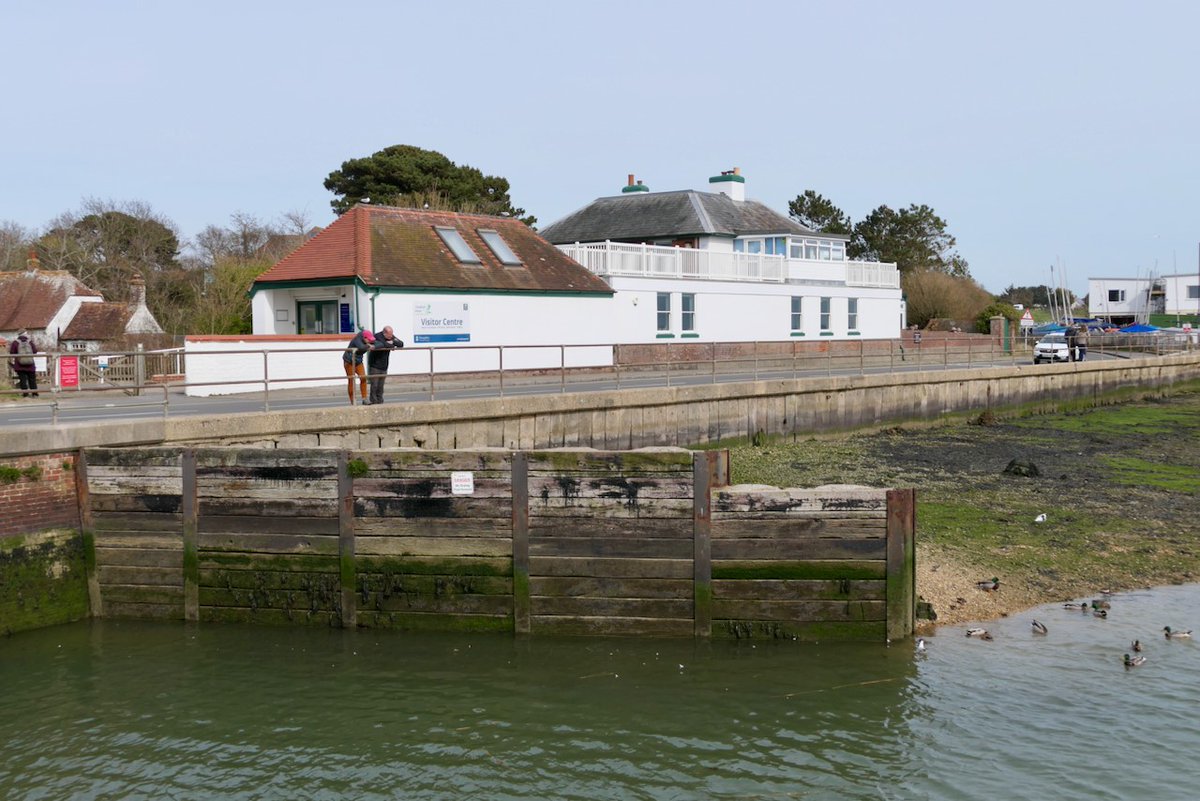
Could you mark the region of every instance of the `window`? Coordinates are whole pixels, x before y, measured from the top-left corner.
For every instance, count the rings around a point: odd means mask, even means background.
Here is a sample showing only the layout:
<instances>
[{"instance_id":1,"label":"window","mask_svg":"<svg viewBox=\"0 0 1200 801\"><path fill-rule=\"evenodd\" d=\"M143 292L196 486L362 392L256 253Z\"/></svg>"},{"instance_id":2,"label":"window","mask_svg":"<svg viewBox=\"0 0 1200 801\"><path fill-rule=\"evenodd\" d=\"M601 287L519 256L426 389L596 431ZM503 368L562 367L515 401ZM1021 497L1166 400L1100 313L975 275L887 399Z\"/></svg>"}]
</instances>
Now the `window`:
<instances>
[{"instance_id":1,"label":"window","mask_svg":"<svg viewBox=\"0 0 1200 801\"><path fill-rule=\"evenodd\" d=\"M486 244L503 264L507 266L520 266L522 262L511 249L496 230L478 229L477 232Z\"/></svg>"},{"instance_id":2,"label":"window","mask_svg":"<svg viewBox=\"0 0 1200 801\"><path fill-rule=\"evenodd\" d=\"M1200 299L1200 285L1187 285L1187 297L1190 299Z\"/></svg>"},{"instance_id":3,"label":"window","mask_svg":"<svg viewBox=\"0 0 1200 801\"><path fill-rule=\"evenodd\" d=\"M821 241L819 244L819 258L822 260L831 260L831 243L827 241Z\"/></svg>"},{"instance_id":4,"label":"window","mask_svg":"<svg viewBox=\"0 0 1200 801\"><path fill-rule=\"evenodd\" d=\"M848 301L848 311L847 322L848 330L853 331L858 329L858 298L850 298Z\"/></svg>"},{"instance_id":5,"label":"window","mask_svg":"<svg viewBox=\"0 0 1200 801\"><path fill-rule=\"evenodd\" d=\"M830 323L831 317L831 298L823 296L820 300L820 329L823 331L831 331Z\"/></svg>"},{"instance_id":6,"label":"window","mask_svg":"<svg viewBox=\"0 0 1200 801\"><path fill-rule=\"evenodd\" d=\"M657 330L660 332L669 332L671 329L671 298L670 293L660 293L657 293Z\"/></svg>"},{"instance_id":7,"label":"window","mask_svg":"<svg viewBox=\"0 0 1200 801\"><path fill-rule=\"evenodd\" d=\"M681 331L688 332L693 332L696 330L695 325L695 294L685 293L681 295Z\"/></svg>"},{"instance_id":8,"label":"window","mask_svg":"<svg viewBox=\"0 0 1200 801\"><path fill-rule=\"evenodd\" d=\"M461 263L480 264L480 260L456 229L443 227L434 227L437 233Z\"/></svg>"},{"instance_id":9,"label":"window","mask_svg":"<svg viewBox=\"0 0 1200 801\"><path fill-rule=\"evenodd\" d=\"M794 296L791 299L791 331L797 332L802 330L802 297Z\"/></svg>"},{"instance_id":10,"label":"window","mask_svg":"<svg viewBox=\"0 0 1200 801\"><path fill-rule=\"evenodd\" d=\"M832 259L836 261L845 261L846 259L845 242L832 242Z\"/></svg>"},{"instance_id":11,"label":"window","mask_svg":"<svg viewBox=\"0 0 1200 801\"><path fill-rule=\"evenodd\" d=\"M786 237L769 237L764 242L765 248L764 252L770 255L777 255L782 256L786 255Z\"/></svg>"},{"instance_id":12,"label":"window","mask_svg":"<svg viewBox=\"0 0 1200 801\"><path fill-rule=\"evenodd\" d=\"M753 240L746 240L746 252L752 254L757 254L762 252L763 245L763 241L759 239Z\"/></svg>"},{"instance_id":13,"label":"window","mask_svg":"<svg viewBox=\"0 0 1200 801\"><path fill-rule=\"evenodd\" d=\"M1108 302L1125 302L1125 290L1108 290Z\"/></svg>"},{"instance_id":14,"label":"window","mask_svg":"<svg viewBox=\"0 0 1200 801\"><path fill-rule=\"evenodd\" d=\"M804 243L804 259L815 260L817 259L817 242L810 240L806 240Z\"/></svg>"},{"instance_id":15,"label":"window","mask_svg":"<svg viewBox=\"0 0 1200 801\"><path fill-rule=\"evenodd\" d=\"M740 253L745 251L745 241L740 239L735 239L733 243L733 248L734 252Z\"/></svg>"}]
</instances>

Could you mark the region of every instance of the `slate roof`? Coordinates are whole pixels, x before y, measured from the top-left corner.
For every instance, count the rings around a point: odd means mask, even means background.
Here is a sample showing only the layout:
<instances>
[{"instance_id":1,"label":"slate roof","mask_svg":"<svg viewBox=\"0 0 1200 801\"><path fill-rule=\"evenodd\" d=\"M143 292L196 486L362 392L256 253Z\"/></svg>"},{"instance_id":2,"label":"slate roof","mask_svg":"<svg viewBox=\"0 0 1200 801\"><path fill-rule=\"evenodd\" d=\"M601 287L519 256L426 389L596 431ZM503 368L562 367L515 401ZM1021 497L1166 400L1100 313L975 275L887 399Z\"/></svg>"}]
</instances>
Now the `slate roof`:
<instances>
[{"instance_id":1,"label":"slate roof","mask_svg":"<svg viewBox=\"0 0 1200 801\"><path fill-rule=\"evenodd\" d=\"M600 198L546 227L540 234L554 244L568 244L576 242L621 241L641 241L663 238L679 238L695 236L736 236L770 234L815 234L812 230L756 201L751 200L737 201L723 194L683 190L663 192L632 193Z\"/></svg>"},{"instance_id":2,"label":"slate roof","mask_svg":"<svg viewBox=\"0 0 1200 801\"><path fill-rule=\"evenodd\" d=\"M0 330L45 329L69 297L76 296L102 297L100 293L89 288L68 272L38 270L17 272L0 272Z\"/></svg>"},{"instance_id":3,"label":"slate roof","mask_svg":"<svg viewBox=\"0 0 1200 801\"><path fill-rule=\"evenodd\" d=\"M397 208L358 204L256 279L254 288L268 288L272 283L317 281L332 279L359 279L367 286L545 292L613 293L607 283L571 259L519 220L495 216ZM455 228L479 258L480 264L461 264L436 232L435 227ZM522 262L521 266L504 266L479 235L478 230L496 230Z\"/></svg>"},{"instance_id":4,"label":"slate roof","mask_svg":"<svg viewBox=\"0 0 1200 801\"><path fill-rule=\"evenodd\" d=\"M124 335L135 307L127 304L108 302L83 302L65 330L60 336L60 340L81 340L104 341L118 338Z\"/></svg>"}]
</instances>

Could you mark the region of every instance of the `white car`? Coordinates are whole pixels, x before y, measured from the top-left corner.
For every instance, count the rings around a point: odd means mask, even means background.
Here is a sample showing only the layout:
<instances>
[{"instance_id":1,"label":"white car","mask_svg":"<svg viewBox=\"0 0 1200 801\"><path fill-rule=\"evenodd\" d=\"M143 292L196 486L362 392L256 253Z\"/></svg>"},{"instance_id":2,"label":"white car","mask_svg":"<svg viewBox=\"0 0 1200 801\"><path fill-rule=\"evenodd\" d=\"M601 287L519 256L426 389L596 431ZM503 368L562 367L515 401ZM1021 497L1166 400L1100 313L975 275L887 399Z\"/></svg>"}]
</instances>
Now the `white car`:
<instances>
[{"instance_id":1,"label":"white car","mask_svg":"<svg viewBox=\"0 0 1200 801\"><path fill-rule=\"evenodd\" d=\"M1033 360L1034 364L1039 364L1043 362L1069 362L1070 358L1066 337L1064 333L1052 333L1046 335L1034 345Z\"/></svg>"}]
</instances>

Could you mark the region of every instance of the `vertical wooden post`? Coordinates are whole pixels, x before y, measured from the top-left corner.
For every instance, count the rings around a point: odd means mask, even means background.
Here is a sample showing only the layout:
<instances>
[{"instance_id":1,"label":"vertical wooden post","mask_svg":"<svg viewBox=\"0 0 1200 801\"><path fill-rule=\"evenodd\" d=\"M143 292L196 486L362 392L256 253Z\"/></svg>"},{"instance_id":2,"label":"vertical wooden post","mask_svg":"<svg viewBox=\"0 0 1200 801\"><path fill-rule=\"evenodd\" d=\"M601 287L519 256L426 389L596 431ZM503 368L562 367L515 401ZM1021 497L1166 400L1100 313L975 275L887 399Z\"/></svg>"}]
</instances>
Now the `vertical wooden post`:
<instances>
[{"instance_id":1,"label":"vertical wooden post","mask_svg":"<svg viewBox=\"0 0 1200 801\"><path fill-rule=\"evenodd\" d=\"M354 629L357 624L356 564L355 549L353 480L349 471L349 451L338 451L338 521L339 543L339 566L341 589L341 623L343 628Z\"/></svg>"},{"instance_id":2,"label":"vertical wooden post","mask_svg":"<svg viewBox=\"0 0 1200 801\"><path fill-rule=\"evenodd\" d=\"M199 570L198 547L198 509L196 463L196 455L194 449L184 449L181 454L181 470L182 474L181 501L183 549L184 614L185 621L199 621Z\"/></svg>"},{"instance_id":3,"label":"vertical wooden post","mask_svg":"<svg viewBox=\"0 0 1200 801\"><path fill-rule=\"evenodd\" d=\"M887 538L886 542L887 562L886 595L887 612L886 635L888 640L900 639L912 635L915 617L915 489L899 490L889 490L887 494Z\"/></svg>"},{"instance_id":4,"label":"vertical wooden post","mask_svg":"<svg viewBox=\"0 0 1200 801\"><path fill-rule=\"evenodd\" d=\"M529 511L528 478L528 454L524 452L513 453L511 472L512 498L512 562L514 631L518 634L529 634L531 630L531 607L529 573Z\"/></svg>"},{"instance_id":5,"label":"vertical wooden post","mask_svg":"<svg viewBox=\"0 0 1200 801\"><path fill-rule=\"evenodd\" d=\"M80 533L84 550L85 569L89 600L89 609L92 617L104 617L101 590L97 574L95 540L95 534L87 474L87 464L85 451L81 449L76 452L75 473L76 491L80 517Z\"/></svg>"},{"instance_id":6,"label":"vertical wooden post","mask_svg":"<svg viewBox=\"0 0 1200 801\"><path fill-rule=\"evenodd\" d=\"M693 560L694 636L702 638L711 638L712 622L711 535L711 490L720 462L720 451L694 452L693 459L694 496L693 515Z\"/></svg>"}]
</instances>

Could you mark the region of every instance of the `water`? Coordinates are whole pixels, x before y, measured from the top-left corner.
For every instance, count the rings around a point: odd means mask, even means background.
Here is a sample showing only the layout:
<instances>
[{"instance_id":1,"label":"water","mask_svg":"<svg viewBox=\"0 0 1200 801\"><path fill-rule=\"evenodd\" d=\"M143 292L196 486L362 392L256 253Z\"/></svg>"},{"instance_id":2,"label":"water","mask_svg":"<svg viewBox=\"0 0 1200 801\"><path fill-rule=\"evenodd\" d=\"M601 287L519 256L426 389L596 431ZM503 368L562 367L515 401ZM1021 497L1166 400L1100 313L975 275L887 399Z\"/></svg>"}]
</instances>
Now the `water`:
<instances>
[{"instance_id":1,"label":"water","mask_svg":"<svg viewBox=\"0 0 1200 801\"><path fill-rule=\"evenodd\" d=\"M1200 624L1200 586L1188 586L1115 596L1108 621L1051 606L987 625L995 641L968 640L957 626L930 637L928 654L916 655L911 644L883 645L552 639L157 624L106 621L53 628L0 640L0 798L9 799L974 799L1195 798L1200 771L1192 764L1200 745L1200 642L1166 642L1160 629ZM1146 643L1147 664L1127 672L1120 659L1134 637ZM1033 636L1028 621L1035 616L1051 628L1047 637Z\"/></svg>"}]
</instances>

